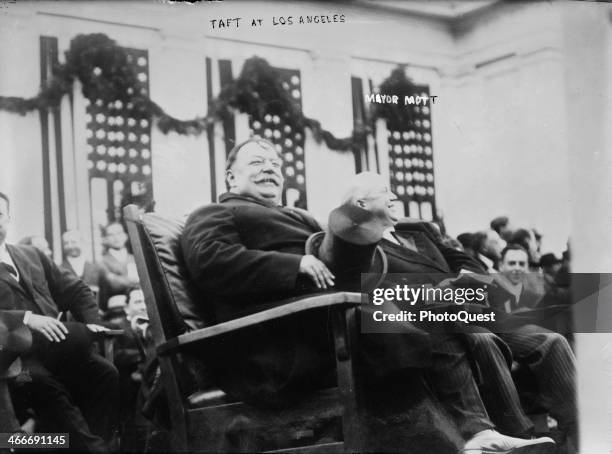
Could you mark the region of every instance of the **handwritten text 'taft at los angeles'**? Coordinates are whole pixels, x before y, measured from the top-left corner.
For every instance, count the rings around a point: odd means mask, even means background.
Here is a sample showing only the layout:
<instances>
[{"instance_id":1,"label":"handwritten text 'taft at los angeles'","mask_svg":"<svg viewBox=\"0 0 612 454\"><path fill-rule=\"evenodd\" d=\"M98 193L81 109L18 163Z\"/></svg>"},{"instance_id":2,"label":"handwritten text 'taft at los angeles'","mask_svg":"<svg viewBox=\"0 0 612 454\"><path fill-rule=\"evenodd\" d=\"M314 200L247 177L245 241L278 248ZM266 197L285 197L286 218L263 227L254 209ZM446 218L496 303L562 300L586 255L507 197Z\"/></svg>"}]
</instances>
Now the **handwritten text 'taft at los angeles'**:
<instances>
[{"instance_id":1,"label":"handwritten text 'taft at los angeles'","mask_svg":"<svg viewBox=\"0 0 612 454\"><path fill-rule=\"evenodd\" d=\"M245 26L256 27L262 26L266 23L270 23L275 26L284 26L308 24L321 24L342 23L346 22L346 18L344 14L334 14L332 15L311 15L289 16L274 16L270 19L260 18L251 18L251 19L239 17L229 18L221 18L208 20L212 29L240 28Z\"/></svg>"}]
</instances>

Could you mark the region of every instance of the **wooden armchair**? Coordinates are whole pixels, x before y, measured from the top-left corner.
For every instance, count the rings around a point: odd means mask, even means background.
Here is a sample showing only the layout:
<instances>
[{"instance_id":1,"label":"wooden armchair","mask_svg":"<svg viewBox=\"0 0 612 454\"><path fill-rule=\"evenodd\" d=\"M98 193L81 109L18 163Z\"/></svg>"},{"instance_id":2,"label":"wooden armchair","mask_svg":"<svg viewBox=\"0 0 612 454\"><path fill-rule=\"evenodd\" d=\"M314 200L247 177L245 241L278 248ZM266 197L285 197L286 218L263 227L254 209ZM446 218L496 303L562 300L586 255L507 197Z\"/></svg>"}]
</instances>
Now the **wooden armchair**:
<instances>
[{"instance_id":1,"label":"wooden armchair","mask_svg":"<svg viewBox=\"0 0 612 454\"><path fill-rule=\"evenodd\" d=\"M184 224L182 220L166 218L154 213L141 214L135 205L125 207L124 213L150 320L150 325L159 361L163 391L167 400L170 416L171 450L195 452L229 450L242 450L256 451L280 449L284 452L355 452L363 449L359 384L355 373L352 353L356 347L356 305L360 304L362 296L358 293L338 292L316 295L279 302L274 308L237 319L194 330L189 328L187 321L196 319L198 315L194 305L176 304L194 301L192 284L187 280L180 250L179 238ZM256 325L265 326L266 323L304 312L317 310L332 311L337 371L337 384L335 388L318 391L290 407L276 410L258 408L243 402L232 401L220 390L202 390L192 393L184 380L189 350L205 351L216 340ZM226 430L236 421L243 421L248 431L269 430L280 432L294 430L300 422L317 418L337 418L341 420L343 440L333 440L317 444L310 438L311 446L299 446L297 434L288 445L261 446L257 445L227 446Z\"/></svg>"}]
</instances>

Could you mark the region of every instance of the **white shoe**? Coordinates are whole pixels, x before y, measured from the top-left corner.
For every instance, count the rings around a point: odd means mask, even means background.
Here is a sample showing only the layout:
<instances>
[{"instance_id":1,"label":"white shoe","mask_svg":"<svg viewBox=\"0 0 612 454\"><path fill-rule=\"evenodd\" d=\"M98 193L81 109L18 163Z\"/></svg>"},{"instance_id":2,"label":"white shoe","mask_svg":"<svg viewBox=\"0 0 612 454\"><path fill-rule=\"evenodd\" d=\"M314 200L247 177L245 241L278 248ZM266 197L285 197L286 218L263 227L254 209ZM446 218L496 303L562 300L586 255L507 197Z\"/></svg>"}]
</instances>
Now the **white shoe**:
<instances>
[{"instance_id":1,"label":"white shoe","mask_svg":"<svg viewBox=\"0 0 612 454\"><path fill-rule=\"evenodd\" d=\"M505 436L494 430L484 430L474 435L471 439L467 441L463 449L459 452L467 454L550 454L554 453L556 448L554 440L548 437L544 437L532 439L524 439Z\"/></svg>"}]
</instances>

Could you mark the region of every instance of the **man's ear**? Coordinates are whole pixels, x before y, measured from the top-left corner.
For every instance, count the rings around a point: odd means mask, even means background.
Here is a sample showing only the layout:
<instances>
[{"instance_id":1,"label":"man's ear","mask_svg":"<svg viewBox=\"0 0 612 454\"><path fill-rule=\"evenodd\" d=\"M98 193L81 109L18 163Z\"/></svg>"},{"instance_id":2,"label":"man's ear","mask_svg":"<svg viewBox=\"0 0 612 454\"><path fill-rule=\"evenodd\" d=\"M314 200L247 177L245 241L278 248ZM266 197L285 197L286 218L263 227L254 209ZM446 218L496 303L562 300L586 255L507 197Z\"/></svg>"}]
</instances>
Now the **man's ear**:
<instances>
[{"instance_id":1,"label":"man's ear","mask_svg":"<svg viewBox=\"0 0 612 454\"><path fill-rule=\"evenodd\" d=\"M230 169L229 168L226 172L226 182L229 188L231 188L235 185L232 183L234 183L235 177L232 170Z\"/></svg>"}]
</instances>

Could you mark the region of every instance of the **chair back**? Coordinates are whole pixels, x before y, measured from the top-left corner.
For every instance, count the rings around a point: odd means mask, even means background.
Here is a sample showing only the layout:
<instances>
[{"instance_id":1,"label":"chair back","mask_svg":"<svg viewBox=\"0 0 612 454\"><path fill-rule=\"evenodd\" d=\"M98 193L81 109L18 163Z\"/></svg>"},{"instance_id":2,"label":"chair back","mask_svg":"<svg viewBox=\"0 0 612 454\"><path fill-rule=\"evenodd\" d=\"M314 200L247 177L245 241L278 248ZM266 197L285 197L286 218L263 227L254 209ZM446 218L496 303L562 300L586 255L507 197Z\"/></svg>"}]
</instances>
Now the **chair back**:
<instances>
[{"instance_id":1,"label":"chair back","mask_svg":"<svg viewBox=\"0 0 612 454\"><path fill-rule=\"evenodd\" d=\"M188 279L180 245L180 238L184 225L184 219L165 217L155 213L143 213L134 205L128 205L124 210L128 233L134 254L142 289L144 293L156 345L186 332L206 326L206 317L203 302L197 296L197 292L192 282Z\"/></svg>"}]
</instances>

